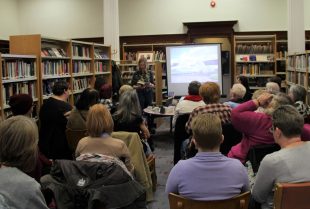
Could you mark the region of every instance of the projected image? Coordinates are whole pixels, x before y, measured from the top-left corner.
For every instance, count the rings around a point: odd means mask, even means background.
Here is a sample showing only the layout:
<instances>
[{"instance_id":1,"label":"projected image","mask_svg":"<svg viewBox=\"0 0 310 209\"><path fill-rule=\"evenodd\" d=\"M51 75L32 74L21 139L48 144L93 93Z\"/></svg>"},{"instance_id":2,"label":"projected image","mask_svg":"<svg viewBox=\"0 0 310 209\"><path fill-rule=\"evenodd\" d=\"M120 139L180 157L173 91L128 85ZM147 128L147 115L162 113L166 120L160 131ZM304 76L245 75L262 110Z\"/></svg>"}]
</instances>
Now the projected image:
<instances>
[{"instance_id":1,"label":"projected image","mask_svg":"<svg viewBox=\"0 0 310 209\"><path fill-rule=\"evenodd\" d=\"M219 71L218 67L219 67L218 46L207 46L203 47L199 47L179 47L171 49L171 83L183 83L186 81L191 81L196 80L202 82L209 81L218 82L219 78Z\"/></svg>"}]
</instances>

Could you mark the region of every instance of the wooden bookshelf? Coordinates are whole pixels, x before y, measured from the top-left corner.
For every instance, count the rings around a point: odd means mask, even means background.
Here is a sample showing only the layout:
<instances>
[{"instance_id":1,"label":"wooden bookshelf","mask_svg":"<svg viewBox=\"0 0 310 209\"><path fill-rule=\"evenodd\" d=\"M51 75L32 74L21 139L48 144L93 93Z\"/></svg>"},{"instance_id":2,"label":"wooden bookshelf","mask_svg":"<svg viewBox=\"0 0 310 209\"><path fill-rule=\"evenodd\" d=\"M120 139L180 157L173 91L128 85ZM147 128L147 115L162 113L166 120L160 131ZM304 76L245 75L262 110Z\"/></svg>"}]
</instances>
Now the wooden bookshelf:
<instances>
[{"instance_id":1,"label":"wooden bookshelf","mask_svg":"<svg viewBox=\"0 0 310 209\"><path fill-rule=\"evenodd\" d=\"M0 54L0 72L1 76L0 83L0 98L1 118L4 119L11 114L9 103L9 98L14 95L22 93L30 95L33 99L35 107L33 114L34 118L36 116L40 107L39 99L40 95L39 90L39 84L37 62L37 57L33 55L6 54L5 54Z\"/></svg>"},{"instance_id":2,"label":"wooden bookshelf","mask_svg":"<svg viewBox=\"0 0 310 209\"><path fill-rule=\"evenodd\" d=\"M234 36L234 56L235 54L234 80L236 81L237 76L241 75L247 77L249 81L250 89L255 90L265 86L268 78L275 76L277 71L276 70L277 63L276 58L276 35L252 35L244 36L240 35L238 36Z\"/></svg>"}]
</instances>

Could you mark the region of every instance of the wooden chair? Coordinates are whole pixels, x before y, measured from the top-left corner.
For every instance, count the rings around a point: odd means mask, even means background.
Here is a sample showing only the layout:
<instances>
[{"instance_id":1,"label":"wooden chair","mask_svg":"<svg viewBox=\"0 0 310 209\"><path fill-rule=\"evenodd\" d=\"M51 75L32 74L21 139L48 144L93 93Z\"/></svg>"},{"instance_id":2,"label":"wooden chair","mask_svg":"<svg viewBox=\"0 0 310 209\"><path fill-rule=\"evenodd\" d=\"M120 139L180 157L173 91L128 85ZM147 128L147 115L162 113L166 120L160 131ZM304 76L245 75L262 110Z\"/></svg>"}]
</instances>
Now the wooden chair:
<instances>
[{"instance_id":1,"label":"wooden chair","mask_svg":"<svg viewBox=\"0 0 310 209\"><path fill-rule=\"evenodd\" d=\"M73 152L75 152L77 145L80 139L81 139L87 136L87 130L74 130L67 128L66 131L66 136L68 144L70 148Z\"/></svg>"},{"instance_id":2,"label":"wooden chair","mask_svg":"<svg viewBox=\"0 0 310 209\"><path fill-rule=\"evenodd\" d=\"M277 183L274 195L274 209L309 209L310 207L310 182L305 182L303 183Z\"/></svg>"},{"instance_id":3,"label":"wooden chair","mask_svg":"<svg viewBox=\"0 0 310 209\"><path fill-rule=\"evenodd\" d=\"M155 161L155 157L156 156L153 155L149 156L149 158L147 158L147 164L148 164L151 175L152 183L152 189L155 193L157 186L157 177L156 170Z\"/></svg>"},{"instance_id":4,"label":"wooden chair","mask_svg":"<svg viewBox=\"0 0 310 209\"><path fill-rule=\"evenodd\" d=\"M207 201L198 201L184 198L184 197L171 193L169 195L169 199L170 209L247 209L249 204L250 192L246 192L241 194L230 199L225 200Z\"/></svg>"},{"instance_id":5,"label":"wooden chair","mask_svg":"<svg viewBox=\"0 0 310 209\"><path fill-rule=\"evenodd\" d=\"M182 114L181 116L180 114L176 120L174 132L174 164L176 164L181 158L181 150L182 144L190 135L186 132L185 127L186 122L188 121L189 117L190 114Z\"/></svg>"}]
</instances>

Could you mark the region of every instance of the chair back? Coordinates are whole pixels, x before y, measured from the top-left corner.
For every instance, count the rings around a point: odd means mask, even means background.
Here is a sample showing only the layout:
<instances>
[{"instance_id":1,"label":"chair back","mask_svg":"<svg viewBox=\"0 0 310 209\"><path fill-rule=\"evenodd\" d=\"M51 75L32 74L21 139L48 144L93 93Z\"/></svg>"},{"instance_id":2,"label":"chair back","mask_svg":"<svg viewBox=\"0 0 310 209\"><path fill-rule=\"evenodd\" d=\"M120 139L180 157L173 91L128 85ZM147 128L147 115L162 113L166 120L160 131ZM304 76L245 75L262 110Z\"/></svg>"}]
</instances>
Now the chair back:
<instances>
[{"instance_id":1,"label":"chair back","mask_svg":"<svg viewBox=\"0 0 310 209\"><path fill-rule=\"evenodd\" d=\"M240 142L242 138L242 134L236 130L235 129L231 123L227 124L223 124L222 127L222 133L224 137L224 140L220 147L220 151L223 155L227 155L229 151L230 151L232 147Z\"/></svg>"},{"instance_id":2,"label":"chair back","mask_svg":"<svg viewBox=\"0 0 310 209\"><path fill-rule=\"evenodd\" d=\"M74 130L67 128L66 131L66 136L68 144L70 148L73 152L75 152L77 145L80 139L85 138L83 137L87 136L87 130Z\"/></svg>"},{"instance_id":3,"label":"chair back","mask_svg":"<svg viewBox=\"0 0 310 209\"><path fill-rule=\"evenodd\" d=\"M183 115L179 115L176 120L174 132L174 164L176 164L181 158L181 149L183 141L187 139L190 135L186 132L185 127L186 122L188 121L189 117L190 114L181 114Z\"/></svg>"},{"instance_id":4,"label":"chair back","mask_svg":"<svg viewBox=\"0 0 310 209\"><path fill-rule=\"evenodd\" d=\"M246 192L239 195L229 199L224 200L208 201L199 201L195 200L187 199L181 196L171 193L169 195L169 199L170 209L247 209L249 204L250 192Z\"/></svg>"},{"instance_id":5,"label":"chair back","mask_svg":"<svg viewBox=\"0 0 310 209\"><path fill-rule=\"evenodd\" d=\"M277 183L274 195L274 209L309 209L310 207L310 199L309 201L310 193L310 182L306 182L302 183Z\"/></svg>"},{"instance_id":6,"label":"chair back","mask_svg":"<svg viewBox=\"0 0 310 209\"><path fill-rule=\"evenodd\" d=\"M280 146L277 144L266 144L264 145L258 145L251 147L247 155L247 159L251 162L254 174L255 173L258 171L258 170L260 163L262 160L266 155L274 152L280 150Z\"/></svg>"}]
</instances>

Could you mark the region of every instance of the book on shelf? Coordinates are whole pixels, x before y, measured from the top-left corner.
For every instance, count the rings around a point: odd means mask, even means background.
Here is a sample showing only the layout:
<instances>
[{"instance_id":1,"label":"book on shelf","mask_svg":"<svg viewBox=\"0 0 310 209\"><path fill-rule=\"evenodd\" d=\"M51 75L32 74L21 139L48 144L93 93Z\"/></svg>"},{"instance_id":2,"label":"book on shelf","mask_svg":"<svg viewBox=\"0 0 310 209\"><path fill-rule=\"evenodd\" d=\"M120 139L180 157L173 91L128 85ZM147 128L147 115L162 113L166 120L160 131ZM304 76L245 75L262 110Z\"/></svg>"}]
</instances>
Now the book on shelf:
<instances>
[{"instance_id":1,"label":"book on shelf","mask_svg":"<svg viewBox=\"0 0 310 209\"><path fill-rule=\"evenodd\" d=\"M60 48L50 47L46 47L41 49L41 56L44 57L59 57L57 58L67 57L67 54L64 49Z\"/></svg>"},{"instance_id":2,"label":"book on shelf","mask_svg":"<svg viewBox=\"0 0 310 209\"><path fill-rule=\"evenodd\" d=\"M15 79L28 78L36 76L36 66L34 62L27 62L18 60L16 61L6 61L2 63L2 79L4 80L11 79Z\"/></svg>"},{"instance_id":3,"label":"book on shelf","mask_svg":"<svg viewBox=\"0 0 310 209\"><path fill-rule=\"evenodd\" d=\"M107 53L105 53L105 52L98 49L96 49L95 48L94 53L95 58L100 59L108 59L109 58Z\"/></svg>"}]
</instances>

